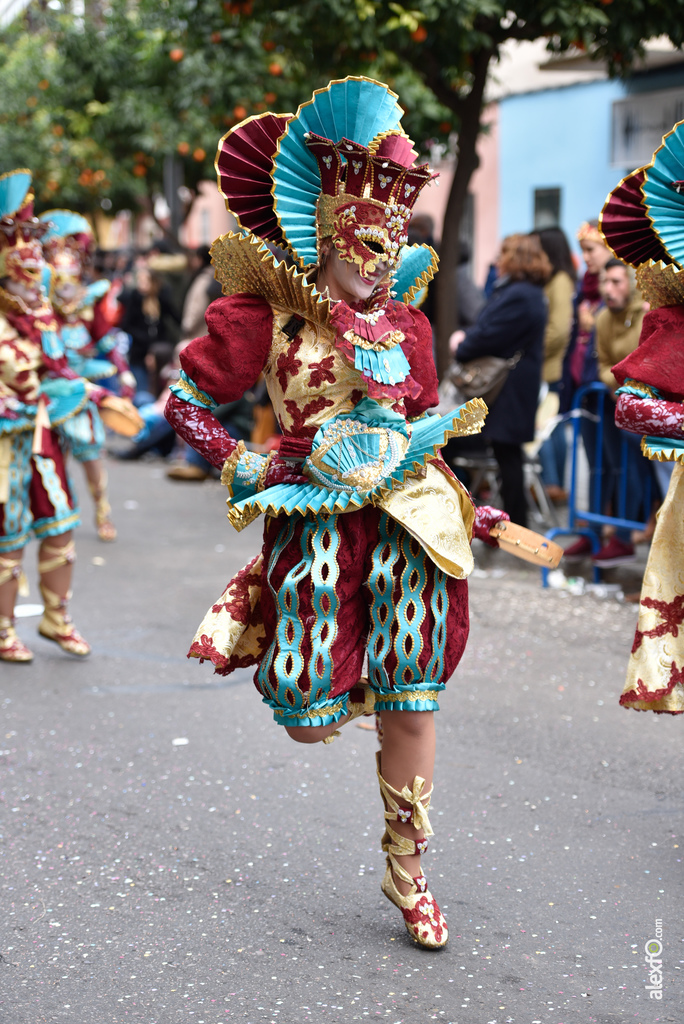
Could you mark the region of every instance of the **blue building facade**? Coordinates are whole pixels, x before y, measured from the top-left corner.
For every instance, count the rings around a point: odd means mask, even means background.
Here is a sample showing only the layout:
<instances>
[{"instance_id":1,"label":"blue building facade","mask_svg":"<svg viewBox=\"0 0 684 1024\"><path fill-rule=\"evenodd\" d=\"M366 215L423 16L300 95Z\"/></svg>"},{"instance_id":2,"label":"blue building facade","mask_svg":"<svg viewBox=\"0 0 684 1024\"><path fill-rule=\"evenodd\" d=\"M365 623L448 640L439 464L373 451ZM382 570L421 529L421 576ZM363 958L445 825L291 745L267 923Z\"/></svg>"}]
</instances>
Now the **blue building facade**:
<instances>
[{"instance_id":1,"label":"blue building facade","mask_svg":"<svg viewBox=\"0 0 684 1024\"><path fill-rule=\"evenodd\" d=\"M663 70L641 73L626 81L601 80L505 97L499 103L499 146L500 236L555 224L562 227L575 250L579 252L575 236L581 222L598 217L607 195L623 176L648 160L663 133L671 128L675 119L684 118L684 63ZM621 165L617 162L623 158L631 162Z\"/></svg>"}]
</instances>

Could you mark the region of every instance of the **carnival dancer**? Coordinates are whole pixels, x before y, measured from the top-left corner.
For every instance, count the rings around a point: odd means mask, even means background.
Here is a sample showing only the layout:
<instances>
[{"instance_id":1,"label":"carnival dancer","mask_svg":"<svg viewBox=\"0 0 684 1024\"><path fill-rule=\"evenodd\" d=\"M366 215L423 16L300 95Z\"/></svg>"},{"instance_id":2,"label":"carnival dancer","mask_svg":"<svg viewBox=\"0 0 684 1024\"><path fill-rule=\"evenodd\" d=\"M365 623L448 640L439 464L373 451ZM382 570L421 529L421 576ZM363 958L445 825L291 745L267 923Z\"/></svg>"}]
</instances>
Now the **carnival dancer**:
<instances>
[{"instance_id":1,"label":"carnival dancer","mask_svg":"<svg viewBox=\"0 0 684 1024\"><path fill-rule=\"evenodd\" d=\"M94 245L92 229L84 217L69 210L52 210L41 214L40 219L48 228L43 238L44 253L50 267L50 299L58 321L68 363L77 375L92 381L101 381L117 376L119 394L125 398L135 394L135 380L124 355L117 347L116 333L104 312L106 295L110 287L110 281L100 280L85 284L84 273ZM64 424L62 428L74 456L83 466L88 486L95 505L95 524L99 539L108 542L116 540L117 532L111 518L111 509L107 492L107 475L104 458L105 432L96 404L92 401L87 408Z\"/></svg>"},{"instance_id":2,"label":"carnival dancer","mask_svg":"<svg viewBox=\"0 0 684 1024\"><path fill-rule=\"evenodd\" d=\"M674 463L667 494L659 512L642 585L638 622L620 704L627 708L674 714L684 713L684 251L684 120L667 133L649 164L623 179L609 196L601 216L601 230L617 257L636 268L638 285L651 310L645 316L637 349L611 369L618 383L616 419L617 426L643 435L642 450L647 457L659 463Z\"/></svg>"},{"instance_id":3,"label":"carnival dancer","mask_svg":"<svg viewBox=\"0 0 684 1024\"><path fill-rule=\"evenodd\" d=\"M438 948L447 942L447 925L422 872L420 859L433 832L429 818L435 746L434 717L440 694L462 655L468 632L467 577L472 568L471 532L492 543L487 529L508 516L494 509L477 509L437 454L447 437L479 431L487 408L478 398L443 418L426 414L438 401L429 322L407 302L433 277L437 259L430 246L407 246L407 226L416 197L433 176L427 165L416 166L412 143L402 131L397 97L385 85L363 78L347 78L319 91L292 116L269 113L245 120L222 138L217 155L218 186L244 233L221 236L211 251L224 294L206 311L207 335L192 342L180 356L182 369L165 414L178 433L221 471L230 495L228 518L238 531L265 512L263 551L235 576L199 628L189 656L210 660L220 674L256 664L255 685L278 721L297 742L330 742L342 725L365 713L380 712L383 736L377 767L385 819L382 846L388 857L383 892L401 910L409 933L423 947ZM211 414L216 405L238 399L263 373L282 432L280 452L260 456L232 440ZM265 242L289 249L297 266L277 261Z\"/></svg>"},{"instance_id":4,"label":"carnival dancer","mask_svg":"<svg viewBox=\"0 0 684 1024\"><path fill-rule=\"evenodd\" d=\"M32 534L39 540L38 564L44 612L38 628L40 634L73 655L86 656L91 648L74 627L67 611L75 552L72 530L79 524L78 508L67 477L60 438L55 428L77 415L89 400L86 382L69 371L61 347L57 322L41 284L45 266L40 241L46 226L34 218L30 171L16 170L0 177L0 661L29 662L33 656L14 631L14 607L22 576L22 553Z\"/></svg>"}]
</instances>

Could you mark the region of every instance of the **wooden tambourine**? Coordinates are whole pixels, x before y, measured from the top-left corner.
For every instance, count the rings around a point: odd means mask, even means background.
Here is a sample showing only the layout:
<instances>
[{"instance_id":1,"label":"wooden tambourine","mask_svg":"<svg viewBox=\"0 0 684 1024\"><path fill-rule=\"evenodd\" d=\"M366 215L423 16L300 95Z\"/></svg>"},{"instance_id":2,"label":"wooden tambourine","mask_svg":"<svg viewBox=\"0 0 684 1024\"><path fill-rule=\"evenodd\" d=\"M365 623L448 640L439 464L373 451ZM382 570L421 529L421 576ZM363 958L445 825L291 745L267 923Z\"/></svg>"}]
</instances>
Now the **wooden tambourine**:
<instances>
[{"instance_id":1,"label":"wooden tambourine","mask_svg":"<svg viewBox=\"0 0 684 1024\"><path fill-rule=\"evenodd\" d=\"M563 548L559 545L540 534L511 522L503 520L495 524L489 531L490 536L496 539L502 549L524 560L548 569L556 568L559 564L563 555Z\"/></svg>"},{"instance_id":2,"label":"wooden tambourine","mask_svg":"<svg viewBox=\"0 0 684 1024\"><path fill-rule=\"evenodd\" d=\"M113 395L108 395L101 400L98 407L102 419L105 425L116 433L126 437L133 437L139 433L145 425L143 420L130 400Z\"/></svg>"}]
</instances>

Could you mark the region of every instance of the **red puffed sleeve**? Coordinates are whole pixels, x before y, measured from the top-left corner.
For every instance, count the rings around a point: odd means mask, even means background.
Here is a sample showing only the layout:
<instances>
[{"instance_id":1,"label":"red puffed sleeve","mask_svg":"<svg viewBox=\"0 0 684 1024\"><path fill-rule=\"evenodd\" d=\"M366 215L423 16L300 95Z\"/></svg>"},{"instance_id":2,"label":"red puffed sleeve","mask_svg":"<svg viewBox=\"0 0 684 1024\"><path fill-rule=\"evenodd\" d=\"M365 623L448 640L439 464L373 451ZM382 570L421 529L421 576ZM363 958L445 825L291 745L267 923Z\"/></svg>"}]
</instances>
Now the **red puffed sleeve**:
<instances>
[{"instance_id":1,"label":"red puffed sleeve","mask_svg":"<svg viewBox=\"0 0 684 1024\"><path fill-rule=\"evenodd\" d=\"M645 314L638 347L611 370L620 386L629 378L656 388L670 396L679 398L684 395L684 306L660 307Z\"/></svg>"},{"instance_id":2,"label":"red puffed sleeve","mask_svg":"<svg viewBox=\"0 0 684 1024\"><path fill-rule=\"evenodd\" d=\"M432 330L429 320L420 311L409 305L407 310L413 321L414 342L413 349L409 356L412 377L421 387L421 393L415 398L406 397L405 406L408 418L420 415L432 407L438 405L438 379L434 360Z\"/></svg>"},{"instance_id":3,"label":"red puffed sleeve","mask_svg":"<svg viewBox=\"0 0 684 1024\"><path fill-rule=\"evenodd\" d=\"M255 384L266 363L271 345L273 317L271 307L265 299L243 293L217 299L208 307L205 317L209 333L192 341L180 355L181 366L192 382L202 391L206 392L219 405L238 400Z\"/></svg>"}]
</instances>

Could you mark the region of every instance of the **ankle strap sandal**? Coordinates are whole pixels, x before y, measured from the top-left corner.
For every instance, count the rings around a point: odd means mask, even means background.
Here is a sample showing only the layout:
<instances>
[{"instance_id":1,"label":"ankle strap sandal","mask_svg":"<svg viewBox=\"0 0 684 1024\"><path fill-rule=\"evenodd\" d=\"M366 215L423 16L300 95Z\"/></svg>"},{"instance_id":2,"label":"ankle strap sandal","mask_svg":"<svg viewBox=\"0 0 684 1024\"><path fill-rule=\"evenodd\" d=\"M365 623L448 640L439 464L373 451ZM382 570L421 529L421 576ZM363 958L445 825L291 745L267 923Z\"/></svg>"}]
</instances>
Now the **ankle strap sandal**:
<instances>
[{"instance_id":1,"label":"ankle strap sandal","mask_svg":"<svg viewBox=\"0 0 684 1024\"><path fill-rule=\"evenodd\" d=\"M44 612L38 628L39 635L58 644L65 652L81 657L87 656L91 651L90 646L75 628L67 610L67 603L71 596L70 591L63 597L55 593L44 583L43 575L75 561L75 543L71 541L63 547L51 547L44 550L38 566L41 577L39 587L44 603Z\"/></svg>"},{"instance_id":2,"label":"ankle strap sandal","mask_svg":"<svg viewBox=\"0 0 684 1024\"><path fill-rule=\"evenodd\" d=\"M33 654L28 647L25 646L18 636L14 628L14 620L4 616L0 616L0 660L16 663L27 663L33 660Z\"/></svg>"}]
</instances>

